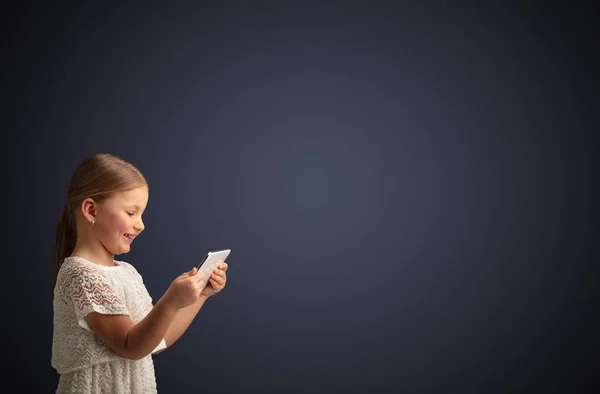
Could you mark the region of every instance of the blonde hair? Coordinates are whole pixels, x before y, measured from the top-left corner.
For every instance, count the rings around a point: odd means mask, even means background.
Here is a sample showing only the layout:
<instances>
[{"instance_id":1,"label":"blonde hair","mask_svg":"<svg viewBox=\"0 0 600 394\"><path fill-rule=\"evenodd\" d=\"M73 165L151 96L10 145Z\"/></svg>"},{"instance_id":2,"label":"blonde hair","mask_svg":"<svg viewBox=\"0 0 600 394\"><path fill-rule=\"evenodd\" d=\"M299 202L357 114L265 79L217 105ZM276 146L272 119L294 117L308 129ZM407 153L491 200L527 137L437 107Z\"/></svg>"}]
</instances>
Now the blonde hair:
<instances>
[{"instance_id":1,"label":"blonde hair","mask_svg":"<svg viewBox=\"0 0 600 394\"><path fill-rule=\"evenodd\" d=\"M132 164L120 158L110 154L97 154L87 158L78 165L72 175L67 192L67 200L58 220L54 253L54 263L52 289L54 291L57 276L63 262L73 251L77 241L77 225L75 217L75 213L86 198L91 198L100 203L117 192L125 191L144 186L148 187L148 183L140 171Z\"/></svg>"}]
</instances>

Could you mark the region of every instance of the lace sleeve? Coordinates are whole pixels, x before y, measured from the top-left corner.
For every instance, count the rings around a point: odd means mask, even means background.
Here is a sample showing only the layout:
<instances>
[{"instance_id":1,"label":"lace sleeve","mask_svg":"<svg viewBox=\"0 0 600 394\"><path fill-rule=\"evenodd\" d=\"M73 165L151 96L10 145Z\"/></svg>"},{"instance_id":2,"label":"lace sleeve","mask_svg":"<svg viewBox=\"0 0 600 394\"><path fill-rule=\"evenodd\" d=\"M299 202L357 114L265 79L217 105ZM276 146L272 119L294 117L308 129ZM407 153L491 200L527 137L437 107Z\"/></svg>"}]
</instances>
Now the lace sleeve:
<instances>
[{"instance_id":1,"label":"lace sleeve","mask_svg":"<svg viewBox=\"0 0 600 394\"><path fill-rule=\"evenodd\" d=\"M65 289L73 303L78 323L85 329L90 330L85 317L91 312L97 312L102 314L119 315L130 315L124 302L113 289L110 280L104 273L97 269L91 267L79 266L69 270L62 278Z\"/></svg>"}]
</instances>

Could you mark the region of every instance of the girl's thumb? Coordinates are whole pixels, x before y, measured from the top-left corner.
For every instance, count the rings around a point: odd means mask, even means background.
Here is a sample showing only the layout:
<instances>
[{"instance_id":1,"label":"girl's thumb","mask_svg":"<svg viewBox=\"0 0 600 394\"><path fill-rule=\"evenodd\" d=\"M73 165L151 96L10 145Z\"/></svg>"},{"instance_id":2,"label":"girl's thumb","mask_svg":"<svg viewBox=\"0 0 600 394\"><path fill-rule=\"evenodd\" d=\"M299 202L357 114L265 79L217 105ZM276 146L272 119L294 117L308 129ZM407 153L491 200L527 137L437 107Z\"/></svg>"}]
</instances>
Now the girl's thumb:
<instances>
[{"instance_id":1,"label":"girl's thumb","mask_svg":"<svg viewBox=\"0 0 600 394\"><path fill-rule=\"evenodd\" d=\"M192 270L189 271L189 275L195 275L197 271L197 267L193 267Z\"/></svg>"}]
</instances>

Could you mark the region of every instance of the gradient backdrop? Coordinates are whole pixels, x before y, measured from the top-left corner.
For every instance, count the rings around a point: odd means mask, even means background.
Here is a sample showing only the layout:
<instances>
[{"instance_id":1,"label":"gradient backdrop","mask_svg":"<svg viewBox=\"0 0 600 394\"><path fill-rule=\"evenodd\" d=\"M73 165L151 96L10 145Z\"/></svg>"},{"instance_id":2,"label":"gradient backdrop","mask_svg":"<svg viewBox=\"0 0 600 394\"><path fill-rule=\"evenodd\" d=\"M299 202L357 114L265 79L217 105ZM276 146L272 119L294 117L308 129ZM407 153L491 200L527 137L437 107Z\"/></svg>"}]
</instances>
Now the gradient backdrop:
<instances>
[{"instance_id":1,"label":"gradient backdrop","mask_svg":"<svg viewBox=\"0 0 600 394\"><path fill-rule=\"evenodd\" d=\"M5 191L9 203L4 268L7 293L2 341L7 381L21 380L21 392L53 393L59 377L51 367L52 313L50 294L55 227L74 167L88 155L107 151L134 163L151 184L145 231L128 254L116 257L136 265L155 301L176 276L192 268L210 249L231 248L228 285L222 293L209 300L183 338L166 352L154 357L159 393L443 393L586 392L599 370L591 295L594 288L592 237L592 122L597 120L591 82L594 70L591 11L578 7L559 9L514 6L505 2L478 7L416 2L365 5L272 3L268 6L246 3L120 6L6 6L2 33L5 139L3 163L14 188Z\"/></svg>"}]
</instances>

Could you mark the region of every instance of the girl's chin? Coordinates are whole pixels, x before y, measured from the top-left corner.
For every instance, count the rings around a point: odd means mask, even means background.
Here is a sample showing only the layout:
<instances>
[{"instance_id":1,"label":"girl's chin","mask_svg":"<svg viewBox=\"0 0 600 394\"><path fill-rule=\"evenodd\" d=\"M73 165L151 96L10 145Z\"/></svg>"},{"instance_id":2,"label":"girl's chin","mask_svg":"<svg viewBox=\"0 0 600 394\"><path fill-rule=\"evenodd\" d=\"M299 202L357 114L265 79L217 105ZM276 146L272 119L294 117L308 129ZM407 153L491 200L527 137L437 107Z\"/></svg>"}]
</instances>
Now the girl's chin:
<instances>
[{"instance_id":1,"label":"girl's chin","mask_svg":"<svg viewBox=\"0 0 600 394\"><path fill-rule=\"evenodd\" d=\"M120 244L122 245L117 245L114 249L114 251L111 251L112 254L117 255L129 252L130 250L130 245L124 244Z\"/></svg>"}]
</instances>

